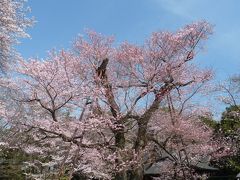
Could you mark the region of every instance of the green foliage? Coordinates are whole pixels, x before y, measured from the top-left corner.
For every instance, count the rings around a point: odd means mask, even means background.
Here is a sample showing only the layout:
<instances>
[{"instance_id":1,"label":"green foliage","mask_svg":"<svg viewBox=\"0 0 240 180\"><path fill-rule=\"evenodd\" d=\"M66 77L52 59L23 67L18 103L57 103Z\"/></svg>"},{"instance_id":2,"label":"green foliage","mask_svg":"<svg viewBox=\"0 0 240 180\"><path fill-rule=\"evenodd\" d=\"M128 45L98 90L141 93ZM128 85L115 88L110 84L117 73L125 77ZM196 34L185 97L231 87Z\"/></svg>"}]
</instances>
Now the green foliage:
<instances>
[{"instance_id":1,"label":"green foliage","mask_svg":"<svg viewBox=\"0 0 240 180\"><path fill-rule=\"evenodd\" d=\"M209 127L216 131L219 127L219 123L217 121L210 117L200 117L204 124L205 124Z\"/></svg>"},{"instance_id":2,"label":"green foliage","mask_svg":"<svg viewBox=\"0 0 240 180\"><path fill-rule=\"evenodd\" d=\"M26 178L27 177L23 174L26 173L34 173L38 171L39 169L28 167L26 169L26 165L24 165L24 162L30 161L41 160L39 159L41 158L36 155L29 155L25 153L19 149L15 148L7 148L2 146L2 148L0 145L0 180L4 179L8 180L25 180ZM51 180L69 180L69 174L67 173L64 174L59 177L59 174L54 171L44 172L40 166L40 171L42 171L38 173L44 178L42 179ZM47 162L50 160L48 159L41 159L42 162ZM30 179L32 178L28 178L26 179Z\"/></svg>"},{"instance_id":3,"label":"green foliage","mask_svg":"<svg viewBox=\"0 0 240 180\"><path fill-rule=\"evenodd\" d=\"M239 150L240 144L240 137L239 133L240 125L240 106L229 106L231 107L227 107L225 111L222 114L221 120L219 124L219 126L217 130L217 135L226 137L232 144L233 147L234 145L237 150L238 148L236 155L231 155L227 157L221 159L218 163L220 166L220 168L227 172L232 173L238 173L240 170L240 157L239 159L240 153L240 148Z\"/></svg>"},{"instance_id":4,"label":"green foliage","mask_svg":"<svg viewBox=\"0 0 240 180\"><path fill-rule=\"evenodd\" d=\"M240 106L231 106L226 108L226 111L223 112L220 124L221 131L227 136L233 136L238 135L237 131L240 127Z\"/></svg>"},{"instance_id":5,"label":"green foliage","mask_svg":"<svg viewBox=\"0 0 240 180\"><path fill-rule=\"evenodd\" d=\"M1 149L0 154L0 179L8 179L8 178L20 180L24 180L25 178L21 168L22 168L22 163L28 158L26 154L17 149Z\"/></svg>"},{"instance_id":6,"label":"green foliage","mask_svg":"<svg viewBox=\"0 0 240 180\"><path fill-rule=\"evenodd\" d=\"M229 159L229 166L233 168L234 171L239 172L240 172L240 161L239 157L234 157L236 158Z\"/></svg>"},{"instance_id":7,"label":"green foliage","mask_svg":"<svg viewBox=\"0 0 240 180\"><path fill-rule=\"evenodd\" d=\"M222 114L221 121L216 121L211 117L200 117L201 119L206 125L214 130L215 138L227 138L229 142L231 142L233 146L238 147L239 147L240 137L239 139L240 119L240 106L231 106L226 108L226 109ZM212 162L213 166L219 167L220 171L220 174L225 171L225 175L233 175L235 176L239 171L240 173L240 161L239 154L240 156L240 151L239 149L236 155L230 155L222 158L216 162Z\"/></svg>"}]
</instances>

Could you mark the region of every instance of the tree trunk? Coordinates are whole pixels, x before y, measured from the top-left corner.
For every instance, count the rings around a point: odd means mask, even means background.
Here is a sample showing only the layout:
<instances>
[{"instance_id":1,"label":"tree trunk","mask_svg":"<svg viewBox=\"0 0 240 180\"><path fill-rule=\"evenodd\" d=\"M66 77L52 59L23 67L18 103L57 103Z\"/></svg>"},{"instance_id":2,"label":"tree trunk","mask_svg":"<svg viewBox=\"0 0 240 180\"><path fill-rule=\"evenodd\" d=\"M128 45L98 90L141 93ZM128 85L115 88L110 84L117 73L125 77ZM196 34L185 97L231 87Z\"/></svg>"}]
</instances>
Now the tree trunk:
<instances>
[{"instance_id":1,"label":"tree trunk","mask_svg":"<svg viewBox=\"0 0 240 180\"><path fill-rule=\"evenodd\" d=\"M120 172L116 174L114 180L128 180L127 173L125 172Z\"/></svg>"},{"instance_id":2,"label":"tree trunk","mask_svg":"<svg viewBox=\"0 0 240 180\"><path fill-rule=\"evenodd\" d=\"M143 168L141 167L135 170L130 171L130 172L128 176L128 180L143 180L144 172Z\"/></svg>"},{"instance_id":3,"label":"tree trunk","mask_svg":"<svg viewBox=\"0 0 240 180\"><path fill-rule=\"evenodd\" d=\"M115 180L143 180L143 177L144 173L142 168L137 168L139 169L129 171L127 172L121 172L117 174L116 175L114 179Z\"/></svg>"}]
</instances>

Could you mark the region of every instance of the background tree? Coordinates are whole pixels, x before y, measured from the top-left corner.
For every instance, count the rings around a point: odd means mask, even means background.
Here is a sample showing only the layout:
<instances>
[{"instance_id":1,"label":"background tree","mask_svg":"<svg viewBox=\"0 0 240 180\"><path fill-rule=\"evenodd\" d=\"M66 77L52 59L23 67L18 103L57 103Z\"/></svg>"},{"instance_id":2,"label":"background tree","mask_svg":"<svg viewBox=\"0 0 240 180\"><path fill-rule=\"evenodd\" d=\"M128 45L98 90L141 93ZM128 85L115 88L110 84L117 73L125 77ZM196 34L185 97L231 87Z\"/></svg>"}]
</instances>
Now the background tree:
<instances>
[{"instance_id":1,"label":"background tree","mask_svg":"<svg viewBox=\"0 0 240 180\"><path fill-rule=\"evenodd\" d=\"M25 178L24 174L22 170L24 161L29 160L24 152L22 152L15 148L9 148L5 146L7 145L1 144L0 151L0 178L3 179L7 179L11 178L15 179L24 180Z\"/></svg>"},{"instance_id":2,"label":"background tree","mask_svg":"<svg viewBox=\"0 0 240 180\"><path fill-rule=\"evenodd\" d=\"M32 24L33 20L27 17L26 14L29 10L29 9L24 7L26 1L22 0L0 0L0 67L1 71L5 70L6 67L8 62L13 60L18 54L16 52L13 47L17 42L18 44L18 39L24 37L29 37L29 35L25 32L26 28L30 27Z\"/></svg>"},{"instance_id":3,"label":"background tree","mask_svg":"<svg viewBox=\"0 0 240 180\"><path fill-rule=\"evenodd\" d=\"M227 136L232 136L233 138L239 135L238 129L239 131L240 127L240 107L238 106L229 106L231 107L227 107L225 111L222 114L221 120L220 123L220 127L222 132Z\"/></svg>"},{"instance_id":4,"label":"background tree","mask_svg":"<svg viewBox=\"0 0 240 180\"><path fill-rule=\"evenodd\" d=\"M219 175L233 175L235 178L236 174L240 171L240 160L239 162L240 153L239 149L240 149L239 127L239 116L238 118L239 107L233 106L231 106L226 108L226 109L222 114L222 116L220 122L216 122L214 126L214 133L215 139L227 141L231 145L234 152L228 154L223 158L216 160L216 159L212 162L217 168L218 166L220 170Z\"/></svg>"},{"instance_id":5,"label":"background tree","mask_svg":"<svg viewBox=\"0 0 240 180\"><path fill-rule=\"evenodd\" d=\"M27 17L27 13L29 12L29 8L25 7L25 2L27 1L21 0L0 0L0 72L1 76L8 71L12 64L10 64L21 56L15 51L13 46L19 43L20 38L28 37L30 36L26 33L26 29L32 25L33 19ZM23 179L20 165L22 162L22 157L20 152L19 155L16 149L11 153L12 149L11 148L0 146L1 158L1 175L6 175L16 179ZM4 83L0 78L0 85L1 97L0 95L1 102L7 102L9 106L13 102L9 98L10 96L9 89L2 87ZM0 142L2 142L9 132L9 124L1 118L0 121L0 132L1 136L0 138ZM0 103L0 111L4 108L2 103ZM14 156L14 153L18 155Z\"/></svg>"},{"instance_id":6,"label":"background tree","mask_svg":"<svg viewBox=\"0 0 240 180\"><path fill-rule=\"evenodd\" d=\"M240 150L240 138L239 134L240 130L240 119L239 112L240 114L239 101L239 94L240 92L239 85L240 80L238 75L235 75L227 80L226 82L218 86L218 89L220 93L219 99L225 104L227 105L227 106L225 110L222 114L220 121L216 123L215 127L215 137L219 139L226 139L232 146L234 150L235 148L235 153L231 154L231 153L227 156L225 158L221 158L220 160L215 162L218 167L222 170L220 171L230 174L236 175L240 170L240 164L239 160L240 154L239 148Z\"/></svg>"},{"instance_id":7,"label":"background tree","mask_svg":"<svg viewBox=\"0 0 240 180\"><path fill-rule=\"evenodd\" d=\"M240 77L238 76L233 76L224 84L220 85L220 87L219 88L222 93L226 93L220 96L220 100L226 104L228 105L228 106L224 112L223 111L221 119L220 124L220 128L221 132L225 134L227 136L233 138L239 138L240 122L240 109L239 105L240 85Z\"/></svg>"}]
</instances>

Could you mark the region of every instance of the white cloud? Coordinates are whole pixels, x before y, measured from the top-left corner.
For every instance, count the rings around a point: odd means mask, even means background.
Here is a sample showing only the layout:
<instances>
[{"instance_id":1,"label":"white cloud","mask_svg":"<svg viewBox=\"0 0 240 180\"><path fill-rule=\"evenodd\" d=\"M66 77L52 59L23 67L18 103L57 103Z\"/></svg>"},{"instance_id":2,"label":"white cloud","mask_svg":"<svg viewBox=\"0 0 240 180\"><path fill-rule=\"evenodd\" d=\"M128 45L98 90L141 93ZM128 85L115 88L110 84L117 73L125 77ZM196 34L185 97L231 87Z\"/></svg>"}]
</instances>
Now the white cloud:
<instances>
[{"instance_id":1,"label":"white cloud","mask_svg":"<svg viewBox=\"0 0 240 180\"><path fill-rule=\"evenodd\" d=\"M200 1L188 0L154 0L160 7L171 13L175 15L180 16L187 19L193 19L196 15L196 11L194 9L198 6L200 6L199 2L201 2L205 0Z\"/></svg>"}]
</instances>

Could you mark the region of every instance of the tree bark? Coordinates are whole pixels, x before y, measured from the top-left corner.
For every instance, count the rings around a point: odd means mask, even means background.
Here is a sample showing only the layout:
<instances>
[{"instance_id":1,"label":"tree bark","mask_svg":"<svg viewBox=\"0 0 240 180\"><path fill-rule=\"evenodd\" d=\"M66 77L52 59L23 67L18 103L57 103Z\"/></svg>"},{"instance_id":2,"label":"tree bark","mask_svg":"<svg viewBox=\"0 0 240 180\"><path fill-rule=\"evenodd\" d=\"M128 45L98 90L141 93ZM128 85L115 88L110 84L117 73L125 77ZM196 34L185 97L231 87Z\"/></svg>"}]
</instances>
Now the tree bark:
<instances>
[{"instance_id":1,"label":"tree bark","mask_svg":"<svg viewBox=\"0 0 240 180\"><path fill-rule=\"evenodd\" d=\"M117 173L114 179L115 180L143 180L144 175L144 171L142 167L139 168L134 170L130 170L126 172L123 172Z\"/></svg>"},{"instance_id":2,"label":"tree bark","mask_svg":"<svg viewBox=\"0 0 240 180\"><path fill-rule=\"evenodd\" d=\"M128 180L143 180L144 174L144 170L141 166L140 168L137 168L137 169L130 172L128 176Z\"/></svg>"},{"instance_id":3,"label":"tree bark","mask_svg":"<svg viewBox=\"0 0 240 180\"><path fill-rule=\"evenodd\" d=\"M120 172L118 173L117 173L114 179L115 180L128 180L127 173L125 172Z\"/></svg>"}]
</instances>

